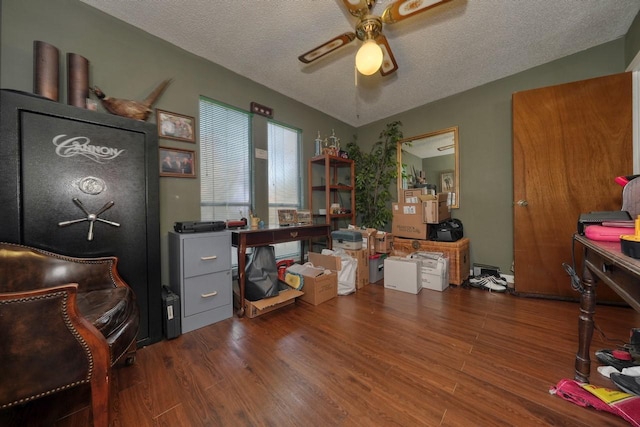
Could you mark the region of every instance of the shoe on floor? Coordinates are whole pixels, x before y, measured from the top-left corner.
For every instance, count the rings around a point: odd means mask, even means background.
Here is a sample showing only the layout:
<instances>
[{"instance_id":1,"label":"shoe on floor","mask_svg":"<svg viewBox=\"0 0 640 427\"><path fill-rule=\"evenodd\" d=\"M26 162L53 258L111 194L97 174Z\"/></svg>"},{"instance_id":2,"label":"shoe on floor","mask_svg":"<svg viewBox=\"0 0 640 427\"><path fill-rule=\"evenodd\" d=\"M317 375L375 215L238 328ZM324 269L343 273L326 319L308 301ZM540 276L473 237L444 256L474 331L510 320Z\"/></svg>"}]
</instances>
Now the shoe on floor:
<instances>
[{"instance_id":1,"label":"shoe on floor","mask_svg":"<svg viewBox=\"0 0 640 427\"><path fill-rule=\"evenodd\" d=\"M506 284L500 284L493 280L490 280L495 276L478 276L470 279L469 281L471 286L474 287L496 292L506 292L507 288Z\"/></svg>"},{"instance_id":2,"label":"shoe on floor","mask_svg":"<svg viewBox=\"0 0 640 427\"><path fill-rule=\"evenodd\" d=\"M638 377L636 376L640 376L640 366L632 366L634 367L625 368L620 372L624 375Z\"/></svg>"},{"instance_id":3,"label":"shoe on floor","mask_svg":"<svg viewBox=\"0 0 640 427\"><path fill-rule=\"evenodd\" d=\"M640 395L640 377L630 376L619 373L611 373L610 378L617 387L621 390L627 393L638 395Z\"/></svg>"},{"instance_id":4,"label":"shoe on floor","mask_svg":"<svg viewBox=\"0 0 640 427\"><path fill-rule=\"evenodd\" d=\"M597 371L602 375L607 378L610 378L611 373L621 373L621 372L612 366L611 366L605 365L607 366L599 366L597 367ZM627 369L629 368L624 368Z\"/></svg>"},{"instance_id":5,"label":"shoe on floor","mask_svg":"<svg viewBox=\"0 0 640 427\"><path fill-rule=\"evenodd\" d=\"M639 365L632 360L622 360L614 356L612 350L603 349L595 352L595 356L602 365L612 366L619 371L621 371L625 368L628 368Z\"/></svg>"}]
</instances>

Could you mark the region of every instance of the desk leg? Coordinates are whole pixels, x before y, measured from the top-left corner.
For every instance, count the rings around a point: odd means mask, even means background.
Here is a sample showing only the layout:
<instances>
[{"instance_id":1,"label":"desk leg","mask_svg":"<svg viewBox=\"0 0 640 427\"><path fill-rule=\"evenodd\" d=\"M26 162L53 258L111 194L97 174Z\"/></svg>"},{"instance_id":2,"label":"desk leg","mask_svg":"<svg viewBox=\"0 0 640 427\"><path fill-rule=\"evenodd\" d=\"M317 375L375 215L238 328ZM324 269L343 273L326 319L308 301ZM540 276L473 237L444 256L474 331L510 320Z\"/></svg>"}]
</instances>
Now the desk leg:
<instances>
[{"instance_id":1,"label":"desk leg","mask_svg":"<svg viewBox=\"0 0 640 427\"><path fill-rule=\"evenodd\" d=\"M240 296L239 297L239 302L240 306L237 312L238 317L243 317L245 313L245 282L246 254L246 242L241 237L237 248L238 268L238 284Z\"/></svg>"},{"instance_id":2,"label":"desk leg","mask_svg":"<svg viewBox=\"0 0 640 427\"><path fill-rule=\"evenodd\" d=\"M594 327L593 316L595 312L595 278L586 266L583 267L583 275L582 282L584 289L580 298L580 313L578 322L579 338L578 350L575 360L575 380L589 383L590 367L590 348ZM586 252L585 254L585 265L586 263Z\"/></svg>"}]
</instances>

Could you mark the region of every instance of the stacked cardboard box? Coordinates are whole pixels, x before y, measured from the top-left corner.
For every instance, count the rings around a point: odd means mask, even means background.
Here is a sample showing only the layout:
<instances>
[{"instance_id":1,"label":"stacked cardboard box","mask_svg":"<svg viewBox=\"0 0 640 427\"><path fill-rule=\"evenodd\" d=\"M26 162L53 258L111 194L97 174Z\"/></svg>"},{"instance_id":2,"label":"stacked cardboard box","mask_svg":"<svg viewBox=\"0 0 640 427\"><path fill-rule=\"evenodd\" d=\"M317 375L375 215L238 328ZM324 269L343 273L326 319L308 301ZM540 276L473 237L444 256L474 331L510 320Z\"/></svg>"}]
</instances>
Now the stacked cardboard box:
<instances>
[{"instance_id":1,"label":"stacked cardboard box","mask_svg":"<svg viewBox=\"0 0 640 427\"><path fill-rule=\"evenodd\" d=\"M437 224L451 217L447 204L448 193L441 193L434 196L430 195L412 195L418 190L404 190L403 203L393 203L392 208L393 217L392 226L392 232L394 236L418 239L428 239L428 224ZM406 203L407 200L415 201L415 203Z\"/></svg>"}]
</instances>

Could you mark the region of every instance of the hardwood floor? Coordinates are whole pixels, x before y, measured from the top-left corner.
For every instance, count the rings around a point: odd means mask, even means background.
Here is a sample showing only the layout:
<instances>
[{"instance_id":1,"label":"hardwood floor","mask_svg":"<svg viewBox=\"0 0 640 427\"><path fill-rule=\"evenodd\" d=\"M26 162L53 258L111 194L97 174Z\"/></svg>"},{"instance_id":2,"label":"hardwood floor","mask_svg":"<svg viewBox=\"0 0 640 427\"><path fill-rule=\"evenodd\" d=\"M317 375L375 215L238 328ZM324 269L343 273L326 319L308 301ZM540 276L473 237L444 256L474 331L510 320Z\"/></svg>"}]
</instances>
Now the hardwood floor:
<instances>
[{"instance_id":1,"label":"hardwood floor","mask_svg":"<svg viewBox=\"0 0 640 427\"><path fill-rule=\"evenodd\" d=\"M300 302L254 319L236 317L139 350L136 365L115 370L112 417L114 426L507 426L623 426L629 424L614 415L583 408L549 394L549 388L564 378L572 378L577 341L577 303L525 298L454 286L442 293L427 290L415 295L385 289L380 285L370 285L349 296L341 296L316 307ZM61 394L12 411L0 412L0 425L23 425L87 426L91 421L86 399ZM609 339L628 340L630 327L640 326L640 315L628 307L597 306L596 325ZM613 348L617 345L596 332L591 350L603 348ZM615 388L609 380L596 373L597 361L592 363L592 384ZM87 395L87 389L74 391Z\"/></svg>"}]
</instances>

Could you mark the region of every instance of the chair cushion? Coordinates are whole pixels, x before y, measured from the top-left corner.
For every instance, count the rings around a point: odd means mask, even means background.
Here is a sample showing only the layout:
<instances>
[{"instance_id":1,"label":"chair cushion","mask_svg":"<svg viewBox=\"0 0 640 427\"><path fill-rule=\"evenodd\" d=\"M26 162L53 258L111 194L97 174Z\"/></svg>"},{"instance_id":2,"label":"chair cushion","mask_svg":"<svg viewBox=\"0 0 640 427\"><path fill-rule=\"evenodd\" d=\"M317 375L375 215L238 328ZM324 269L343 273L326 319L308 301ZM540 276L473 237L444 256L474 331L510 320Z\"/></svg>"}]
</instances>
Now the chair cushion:
<instances>
[{"instance_id":1,"label":"chair cushion","mask_svg":"<svg viewBox=\"0 0 640 427\"><path fill-rule=\"evenodd\" d=\"M129 287L115 287L113 288L78 293L77 300L77 304L80 311L84 318L90 322L107 338L125 322L135 310L135 300L133 292Z\"/></svg>"}]
</instances>

